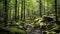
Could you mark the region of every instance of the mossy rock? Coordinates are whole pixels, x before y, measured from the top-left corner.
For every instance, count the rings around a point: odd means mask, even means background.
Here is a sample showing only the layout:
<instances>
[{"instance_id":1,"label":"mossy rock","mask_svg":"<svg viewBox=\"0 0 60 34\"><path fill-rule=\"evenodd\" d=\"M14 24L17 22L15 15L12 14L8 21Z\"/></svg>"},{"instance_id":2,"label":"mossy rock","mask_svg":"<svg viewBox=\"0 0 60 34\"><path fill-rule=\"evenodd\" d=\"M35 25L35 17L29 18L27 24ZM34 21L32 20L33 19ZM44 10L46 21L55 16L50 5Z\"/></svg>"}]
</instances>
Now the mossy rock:
<instances>
[{"instance_id":1,"label":"mossy rock","mask_svg":"<svg viewBox=\"0 0 60 34\"><path fill-rule=\"evenodd\" d=\"M17 33L24 34L26 33L24 30L12 27L7 29L13 33Z\"/></svg>"},{"instance_id":2,"label":"mossy rock","mask_svg":"<svg viewBox=\"0 0 60 34\"><path fill-rule=\"evenodd\" d=\"M46 16L45 16L41 19L43 19L42 22L48 21L49 22L53 21L53 18Z\"/></svg>"},{"instance_id":3,"label":"mossy rock","mask_svg":"<svg viewBox=\"0 0 60 34\"><path fill-rule=\"evenodd\" d=\"M10 31L8 32L15 34L17 33L18 34L26 34L26 31L15 27L1 27L0 29L2 29L1 32L2 30L6 32L6 31ZM8 34L9 34L9 33L8 33Z\"/></svg>"}]
</instances>

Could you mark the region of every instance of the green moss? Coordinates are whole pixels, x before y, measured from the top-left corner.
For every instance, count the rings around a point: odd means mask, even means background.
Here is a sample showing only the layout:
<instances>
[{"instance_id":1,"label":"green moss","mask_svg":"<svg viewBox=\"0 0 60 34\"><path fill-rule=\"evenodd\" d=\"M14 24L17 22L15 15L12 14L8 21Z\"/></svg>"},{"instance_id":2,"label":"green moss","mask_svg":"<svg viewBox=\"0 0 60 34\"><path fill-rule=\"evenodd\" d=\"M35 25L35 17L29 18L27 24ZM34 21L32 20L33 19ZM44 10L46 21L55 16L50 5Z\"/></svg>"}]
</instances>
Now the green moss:
<instances>
[{"instance_id":1,"label":"green moss","mask_svg":"<svg viewBox=\"0 0 60 34\"><path fill-rule=\"evenodd\" d=\"M20 33L27 33L25 31L17 28L12 27L7 29L13 33L15 32Z\"/></svg>"},{"instance_id":2,"label":"green moss","mask_svg":"<svg viewBox=\"0 0 60 34\"><path fill-rule=\"evenodd\" d=\"M0 28L4 30L10 31L12 33L17 33L22 34L26 34L26 31L15 27L3 27L1 24Z\"/></svg>"}]
</instances>

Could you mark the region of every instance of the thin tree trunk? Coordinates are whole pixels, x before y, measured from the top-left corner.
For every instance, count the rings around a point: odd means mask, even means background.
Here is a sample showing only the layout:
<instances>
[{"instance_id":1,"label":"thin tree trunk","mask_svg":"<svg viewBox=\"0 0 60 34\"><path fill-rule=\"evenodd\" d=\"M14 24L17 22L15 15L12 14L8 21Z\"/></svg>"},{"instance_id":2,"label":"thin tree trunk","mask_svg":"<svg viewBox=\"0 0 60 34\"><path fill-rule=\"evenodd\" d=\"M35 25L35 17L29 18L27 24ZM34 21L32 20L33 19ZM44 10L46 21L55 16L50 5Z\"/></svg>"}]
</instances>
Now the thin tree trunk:
<instances>
[{"instance_id":1,"label":"thin tree trunk","mask_svg":"<svg viewBox=\"0 0 60 34\"><path fill-rule=\"evenodd\" d=\"M44 7L44 15L46 15L45 6ZM45 4L45 0L44 0L44 4Z\"/></svg>"},{"instance_id":2,"label":"thin tree trunk","mask_svg":"<svg viewBox=\"0 0 60 34\"><path fill-rule=\"evenodd\" d=\"M55 13L56 19L56 23L58 23L58 16L57 5L57 0L55 0Z\"/></svg>"},{"instance_id":3,"label":"thin tree trunk","mask_svg":"<svg viewBox=\"0 0 60 34\"><path fill-rule=\"evenodd\" d=\"M20 7L18 2L18 21L19 19L19 7Z\"/></svg>"},{"instance_id":4,"label":"thin tree trunk","mask_svg":"<svg viewBox=\"0 0 60 34\"><path fill-rule=\"evenodd\" d=\"M39 0L39 3L40 15L42 18L42 11L41 13L42 8L41 10L42 5L41 7L41 1L43 0Z\"/></svg>"},{"instance_id":5,"label":"thin tree trunk","mask_svg":"<svg viewBox=\"0 0 60 34\"><path fill-rule=\"evenodd\" d=\"M23 17L23 0L21 2L21 21Z\"/></svg>"},{"instance_id":6,"label":"thin tree trunk","mask_svg":"<svg viewBox=\"0 0 60 34\"><path fill-rule=\"evenodd\" d=\"M22 0L21 12L21 20L25 21L25 0Z\"/></svg>"},{"instance_id":7,"label":"thin tree trunk","mask_svg":"<svg viewBox=\"0 0 60 34\"><path fill-rule=\"evenodd\" d=\"M7 7L7 0L4 1L5 5L4 17L4 22L7 23L8 15L8 14L7 10L8 12Z\"/></svg>"},{"instance_id":8,"label":"thin tree trunk","mask_svg":"<svg viewBox=\"0 0 60 34\"><path fill-rule=\"evenodd\" d=\"M14 18L16 22L17 20L17 0L15 0L15 18Z\"/></svg>"},{"instance_id":9,"label":"thin tree trunk","mask_svg":"<svg viewBox=\"0 0 60 34\"><path fill-rule=\"evenodd\" d=\"M24 22L25 20L25 0L24 1Z\"/></svg>"}]
</instances>

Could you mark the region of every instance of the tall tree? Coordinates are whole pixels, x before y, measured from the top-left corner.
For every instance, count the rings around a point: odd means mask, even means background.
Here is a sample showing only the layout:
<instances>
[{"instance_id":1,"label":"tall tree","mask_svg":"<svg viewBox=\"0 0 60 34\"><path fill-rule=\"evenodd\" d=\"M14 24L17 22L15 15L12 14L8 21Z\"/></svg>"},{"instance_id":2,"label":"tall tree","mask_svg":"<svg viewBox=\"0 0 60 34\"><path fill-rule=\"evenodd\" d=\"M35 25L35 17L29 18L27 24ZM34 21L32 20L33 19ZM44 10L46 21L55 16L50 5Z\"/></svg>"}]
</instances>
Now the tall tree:
<instances>
[{"instance_id":1,"label":"tall tree","mask_svg":"<svg viewBox=\"0 0 60 34\"><path fill-rule=\"evenodd\" d=\"M58 25L58 16L57 5L57 0L55 0L55 10L56 22Z\"/></svg>"},{"instance_id":2,"label":"tall tree","mask_svg":"<svg viewBox=\"0 0 60 34\"><path fill-rule=\"evenodd\" d=\"M25 20L25 0L24 1L24 22Z\"/></svg>"},{"instance_id":3,"label":"tall tree","mask_svg":"<svg viewBox=\"0 0 60 34\"><path fill-rule=\"evenodd\" d=\"M20 7L18 2L18 21L19 19L19 7Z\"/></svg>"},{"instance_id":4,"label":"tall tree","mask_svg":"<svg viewBox=\"0 0 60 34\"><path fill-rule=\"evenodd\" d=\"M4 22L7 23L8 15L7 4L7 0L4 1L5 6L4 17Z\"/></svg>"},{"instance_id":5,"label":"tall tree","mask_svg":"<svg viewBox=\"0 0 60 34\"><path fill-rule=\"evenodd\" d=\"M41 1L43 0L39 0L39 3L40 15L42 18L42 14L41 10L43 9L41 9L42 7L41 3L42 5Z\"/></svg>"},{"instance_id":6,"label":"tall tree","mask_svg":"<svg viewBox=\"0 0 60 34\"><path fill-rule=\"evenodd\" d=\"M22 4L21 9L21 20L25 21L25 0L21 0L21 6Z\"/></svg>"},{"instance_id":7,"label":"tall tree","mask_svg":"<svg viewBox=\"0 0 60 34\"><path fill-rule=\"evenodd\" d=\"M17 14L17 0L15 0L15 19L14 17L15 21L17 21L17 17L18 19Z\"/></svg>"},{"instance_id":8,"label":"tall tree","mask_svg":"<svg viewBox=\"0 0 60 34\"><path fill-rule=\"evenodd\" d=\"M21 2L21 21L23 17L23 0Z\"/></svg>"}]
</instances>

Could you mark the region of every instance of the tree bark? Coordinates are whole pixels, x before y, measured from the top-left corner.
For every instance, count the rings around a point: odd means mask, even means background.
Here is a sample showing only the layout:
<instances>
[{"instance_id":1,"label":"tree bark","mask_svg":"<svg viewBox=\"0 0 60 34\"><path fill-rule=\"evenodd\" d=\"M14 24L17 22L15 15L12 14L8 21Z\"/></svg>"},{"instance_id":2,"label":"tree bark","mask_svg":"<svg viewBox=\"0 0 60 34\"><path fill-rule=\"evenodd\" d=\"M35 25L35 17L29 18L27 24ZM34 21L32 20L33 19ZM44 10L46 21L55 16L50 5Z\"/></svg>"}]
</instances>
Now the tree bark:
<instances>
[{"instance_id":1,"label":"tree bark","mask_svg":"<svg viewBox=\"0 0 60 34\"><path fill-rule=\"evenodd\" d=\"M21 9L21 20L24 21L25 21L25 0L22 0L21 4L22 2L21 6L22 4Z\"/></svg>"},{"instance_id":2,"label":"tree bark","mask_svg":"<svg viewBox=\"0 0 60 34\"><path fill-rule=\"evenodd\" d=\"M55 0L55 10L56 22L58 25L58 16L57 5L57 0Z\"/></svg>"},{"instance_id":3,"label":"tree bark","mask_svg":"<svg viewBox=\"0 0 60 34\"><path fill-rule=\"evenodd\" d=\"M39 5L40 13L40 17L42 17L42 13L41 10L42 10L41 7L42 9L41 2L43 0L39 0Z\"/></svg>"},{"instance_id":4,"label":"tree bark","mask_svg":"<svg viewBox=\"0 0 60 34\"><path fill-rule=\"evenodd\" d=\"M7 4L7 0L4 1L5 6L4 10L5 8L4 15L4 22L7 23L8 15Z\"/></svg>"},{"instance_id":5,"label":"tree bark","mask_svg":"<svg viewBox=\"0 0 60 34\"><path fill-rule=\"evenodd\" d=\"M17 14L17 0L15 0L15 19L14 17L15 21L17 21L17 17L18 19Z\"/></svg>"}]
</instances>

